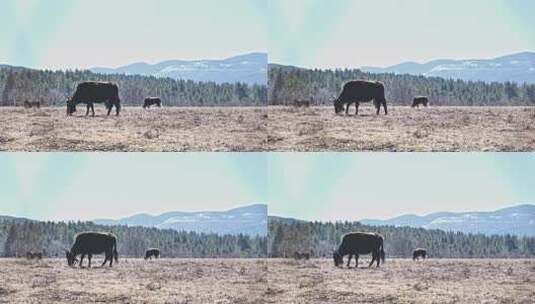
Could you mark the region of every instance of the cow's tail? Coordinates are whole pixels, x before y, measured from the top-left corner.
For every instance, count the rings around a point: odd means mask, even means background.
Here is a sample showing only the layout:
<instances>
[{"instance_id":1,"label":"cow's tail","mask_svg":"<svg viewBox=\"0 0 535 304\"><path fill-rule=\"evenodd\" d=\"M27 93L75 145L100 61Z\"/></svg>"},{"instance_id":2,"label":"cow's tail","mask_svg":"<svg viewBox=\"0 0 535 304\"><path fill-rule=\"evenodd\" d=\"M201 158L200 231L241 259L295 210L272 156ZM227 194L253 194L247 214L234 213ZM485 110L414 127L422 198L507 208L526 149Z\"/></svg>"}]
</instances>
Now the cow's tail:
<instances>
[{"instance_id":1,"label":"cow's tail","mask_svg":"<svg viewBox=\"0 0 535 304\"><path fill-rule=\"evenodd\" d=\"M380 244L379 248L380 252L379 251L380 257L380 258L383 264L385 261L385 256L384 247L383 242L384 244L383 238L381 235L380 240Z\"/></svg>"},{"instance_id":2,"label":"cow's tail","mask_svg":"<svg viewBox=\"0 0 535 304\"><path fill-rule=\"evenodd\" d=\"M118 263L118 256L117 247L116 240L114 240L113 245L113 257L116 263Z\"/></svg>"}]
</instances>

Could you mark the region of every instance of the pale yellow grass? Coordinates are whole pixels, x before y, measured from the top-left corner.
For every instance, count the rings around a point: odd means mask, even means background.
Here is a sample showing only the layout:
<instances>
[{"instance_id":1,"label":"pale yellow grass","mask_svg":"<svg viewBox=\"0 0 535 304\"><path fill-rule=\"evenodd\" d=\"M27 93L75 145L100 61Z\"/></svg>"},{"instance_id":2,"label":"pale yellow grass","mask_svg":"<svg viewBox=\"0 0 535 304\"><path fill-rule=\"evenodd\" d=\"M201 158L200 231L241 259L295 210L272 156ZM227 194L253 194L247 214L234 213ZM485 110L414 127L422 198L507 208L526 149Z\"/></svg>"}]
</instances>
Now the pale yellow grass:
<instances>
[{"instance_id":1,"label":"pale yellow grass","mask_svg":"<svg viewBox=\"0 0 535 304\"><path fill-rule=\"evenodd\" d=\"M144 109L124 106L119 117L105 115L105 109L97 104L95 108L96 117L85 117L85 108L80 106L76 116L66 117L65 108L52 108L30 109L7 107L0 107L0 150L7 151L255 151L264 149L266 143L267 109L260 107L171 107Z\"/></svg>"},{"instance_id":2,"label":"pale yellow grass","mask_svg":"<svg viewBox=\"0 0 535 304\"><path fill-rule=\"evenodd\" d=\"M268 303L275 303L468 303L526 303L534 303L535 295L535 260L473 259L432 259L422 262L416 262L406 259L391 259L379 268L367 268L366 258L360 260L359 268L335 268L331 259L315 259L304 262L281 259L270 259L268 266Z\"/></svg>"},{"instance_id":3,"label":"pale yellow grass","mask_svg":"<svg viewBox=\"0 0 535 304\"><path fill-rule=\"evenodd\" d=\"M149 261L138 259L122 259L110 269L109 265L101 268L96 257L93 261L94 268L72 268L67 266L65 259L45 259L41 261L29 261L21 259L0 259L0 303L175 303L261 303L267 288L267 264L266 260L248 259L164 259Z\"/></svg>"},{"instance_id":4,"label":"pale yellow grass","mask_svg":"<svg viewBox=\"0 0 535 304\"><path fill-rule=\"evenodd\" d=\"M387 117L382 112L378 117L370 105L359 107L359 116L354 116L354 107L350 108L349 115L335 115L333 107L294 108L290 107L270 106L268 112L269 117L268 130L268 149L276 151L535 151L535 107L434 107L414 109L409 107L391 106Z\"/></svg>"}]
</instances>

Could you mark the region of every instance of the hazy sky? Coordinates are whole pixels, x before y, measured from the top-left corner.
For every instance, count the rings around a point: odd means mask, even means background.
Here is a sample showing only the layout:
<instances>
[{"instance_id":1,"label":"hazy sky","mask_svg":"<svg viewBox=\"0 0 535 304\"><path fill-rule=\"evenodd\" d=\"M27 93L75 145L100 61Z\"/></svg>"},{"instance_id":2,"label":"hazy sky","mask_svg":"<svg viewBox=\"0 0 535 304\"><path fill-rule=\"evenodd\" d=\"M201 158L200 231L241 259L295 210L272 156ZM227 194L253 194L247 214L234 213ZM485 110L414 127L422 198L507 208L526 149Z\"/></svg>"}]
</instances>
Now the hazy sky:
<instances>
[{"instance_id":1,"label":"hazy sky","mask_svg":"<svg viewBox=\"0 0 535 304\"><path fill-rule=\"evenodd\" d=\"M422 215L438 211L478 211L493 210L521 203L535 203L535 153L320 153L279 153L271 156L268 163L269 214L312 220L357 220L365 218L388 218L409 213Z\"/></svg>"},{"instance_id":2,"label":"hazy sky","mask_svg":"<svg viewBox=\"0 0 535 304\"><path fill-rule=\"evenodd\" d=\"M116 0L112 1L98 0L87 1L77 0L1 0L0 5L0 63L42 68L84 68L96 66L114 67L141 61L153 63L171 59L191 59L224 58L252 51L267 51L267 23L266 18L267 0L233 0L229 1L211 0Z\"/></svg>"},{"instance_id":3,"label":"hazy sky","mask_svg":"<svg viewBox=\"0 0 535 304\"><path fill-rule=\"evenodd\" d=\"M0 215L22 216L37 219L65 220L76 219L117 218L139 213L159 214L164 212L175 211L224 210L243 205L266 202L266 187L265 156L258 153L6 153L0 153Z\"/></svg>"},{"instance_id":4,"label":"hazy sky","mask_svg":"<svg viewBox=\"0 0 535 304\"><path fill-rule=\"evenodd\" d=\"M333 1L315 0L270 0L268 18L270 26L269 39L269 58L270 62L308 67L327 68L371 66L387 66L406 61L423 62L440 58L466 59L471 58L490 58L514 52L530 50L535 52L535 1L529 0L376 0L337 0Z\"/></svg>"}]
</instances>

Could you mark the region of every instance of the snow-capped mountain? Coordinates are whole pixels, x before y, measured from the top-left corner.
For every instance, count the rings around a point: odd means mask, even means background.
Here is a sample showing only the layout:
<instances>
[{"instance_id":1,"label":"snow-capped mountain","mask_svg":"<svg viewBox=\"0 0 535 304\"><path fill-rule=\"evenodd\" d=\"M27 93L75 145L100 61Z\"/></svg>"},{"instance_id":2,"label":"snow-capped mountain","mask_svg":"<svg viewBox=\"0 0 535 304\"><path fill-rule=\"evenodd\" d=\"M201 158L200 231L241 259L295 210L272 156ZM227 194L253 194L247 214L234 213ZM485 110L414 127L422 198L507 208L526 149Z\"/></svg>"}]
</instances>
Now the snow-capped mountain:
<instances>
[{"instance_id":1,"label":"snow-capped mountain","mask_svg":"<svg viewBox=\"0 0 535 304\"><path fill-rule=\"evenodd\" d=\"M435 60L425 63L407 62L385 68L371 67L361 67L363 71L375 73L384 73L407 74L440 77L475 81L496 82L504 82L508 81L520 83L535 84L535 52L522 52L490 59L479 59L457 60L443 59Z\"/></svg>"},{"instance_id":2,"label":"snow-capped mountain","mask_svg":"<svg viewBox=\"0 0 535 304\"><path fill-rule=\"evenodd\" d=\"M138 75L161 77L198 81L212 81L218 83L231 83L240 82L250 84L267 84L267 53L250 53L221 60L196 60L192 61L180 60L169 60L154 64L150 64L141 62L115 68L101 67L95 67L90 69L92 72L106 74L115 74Z\"/></svg>"},{"instance_id":3,"label":"snow-capped mountain","mask_svg":"<svg viewBox=\"0 0 535 304\"><path fill-rule=\"evenodd\" d=\"M378 226L381 225L404 226L416 227L430 229L439 229L449 231L459 231L465 233L481 233L489 235L496 234L509 234L523 236L535 236L535 205L526 204L516 206L489 212L461 212L457 213L449 212L439 212L423 216L413 215L405 215L385 220L364 219L360 221L362 224Z\"/></svg>"},{"instance_id":4,"label":"snow-capped mountain","mask_svg":"<svg viewBox=\"0 0 535 304\"><path fill-rule=\"evenodd\" d=\"M179 212L169 212L159 215L139 214L132 216L115 220L111 219L99 219L92 221L97 224L106 225L119 225L134 226L153 227L161 229L174 229L180 231L192 231L200 233L234 234L240 234L267 236L267 205L263 204L255 204L224 211Z\"/></svg>"}]
</instances>

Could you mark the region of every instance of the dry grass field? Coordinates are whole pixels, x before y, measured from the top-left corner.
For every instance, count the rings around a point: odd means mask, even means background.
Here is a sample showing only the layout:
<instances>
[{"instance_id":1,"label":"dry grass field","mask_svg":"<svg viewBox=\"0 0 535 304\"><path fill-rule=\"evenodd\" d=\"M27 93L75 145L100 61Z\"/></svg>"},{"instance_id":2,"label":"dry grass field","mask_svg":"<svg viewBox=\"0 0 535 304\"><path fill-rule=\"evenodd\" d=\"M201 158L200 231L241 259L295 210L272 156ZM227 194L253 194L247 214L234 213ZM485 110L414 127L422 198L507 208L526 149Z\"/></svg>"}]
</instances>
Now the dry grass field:
<instances>
[{"instance_id":1,"label":"dry grass field","mask_svg":"<svg viewBox=\"0 0 535 304\"><path fill-rule=\"evenodd\" d=\"M267 109L258 107L222 107L154 108L146 110L138 107L123 107L120 117L111 116L107 117L103 105L95 105L96 117L85 117L85 106L79 106L75 116L67 117L65 107L32 109L9 107L0 107L0 151L256 151L265 149L267 120Z\"/></svg>"},{"instance_id":2,"label":"dry grass field","mask_svg":"<svg viewBox=\"0 0 535 304\"><path fill-rule=\"evenodd\" d=\"M535 295L535 260L460 259L432 259L422 262L416 262L406 259L387 260L380 268L366 268L367 264L361 263L358 269L336 268L331 260L323 259L297 262L293 260L275 259L268 263L268 279L269 285L266 299L268 303L443 303L509 303L534 303Z\"/></svg>"},{"instance_id":3,"label":"dry grass field","mask_svg":"<svg viewBox=\"0 0 535 304\"><path fill-rule=\"evenodd\" d=\"M375 116L375 110L369 104L359 106L359 117L354 117L355 107L351 107L348 115L335 115L333 107L296 108L275 106L269 107L268 146L270 150L279 151L535 151L535 107L434 107L414 109L409 107L390 106L388 115L384 116L383 111L379 116Z\"/></svg>"},{"instance_id":4,"label":"dry grass field","mask_svg":"<svg viewBox=\"0 0 535 304\"><path fill-rule=\"evenodd\" d=\"M266 260L242 259L161 259L147 262L141 259L120 259L118 265L99 267L101 259L93 259L94 268L72 268L67 266L65 259L46 259L39 261L31 261L23 259L0 259L0 303L184 303L260 303L264 298L267 287L267 264Z\"/></svg>"}]
</instances>

